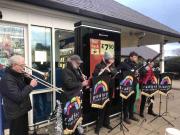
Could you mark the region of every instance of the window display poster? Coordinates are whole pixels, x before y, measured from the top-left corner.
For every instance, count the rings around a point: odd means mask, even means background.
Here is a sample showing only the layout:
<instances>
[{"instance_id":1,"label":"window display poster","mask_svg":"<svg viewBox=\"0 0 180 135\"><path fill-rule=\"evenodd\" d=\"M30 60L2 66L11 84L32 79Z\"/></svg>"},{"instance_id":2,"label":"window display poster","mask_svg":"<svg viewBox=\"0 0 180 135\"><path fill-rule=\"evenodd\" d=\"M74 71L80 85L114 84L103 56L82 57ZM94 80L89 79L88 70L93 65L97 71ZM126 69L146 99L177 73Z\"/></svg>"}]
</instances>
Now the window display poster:
<instances>
[{"instance_id":1,"label":"window display poster","mask_svg":"<svg viewBox=\"0 0 180 135\"><path fill-rule=\"evenodd\" d=\"M100 63L102 59L105 52L109 52L114 55L114 41L104 40L99 39L95 39L91 38L90 41L90 75L92 78L92 74L95 68L96 64Z\"/></svg>"},{"instance_id":2,"label":"window display poster","mask_svg":"<svg viewBox=\"0 0 180 135\"><path fill-rule=\"evenodd\" d=\"M24 29L23 27L15 26L8 24L1 24L0 22L0 67L2 67L2 65L7 65L8 63L8 58L15 54L24 55Z\"/></svg>"}]
</instances>

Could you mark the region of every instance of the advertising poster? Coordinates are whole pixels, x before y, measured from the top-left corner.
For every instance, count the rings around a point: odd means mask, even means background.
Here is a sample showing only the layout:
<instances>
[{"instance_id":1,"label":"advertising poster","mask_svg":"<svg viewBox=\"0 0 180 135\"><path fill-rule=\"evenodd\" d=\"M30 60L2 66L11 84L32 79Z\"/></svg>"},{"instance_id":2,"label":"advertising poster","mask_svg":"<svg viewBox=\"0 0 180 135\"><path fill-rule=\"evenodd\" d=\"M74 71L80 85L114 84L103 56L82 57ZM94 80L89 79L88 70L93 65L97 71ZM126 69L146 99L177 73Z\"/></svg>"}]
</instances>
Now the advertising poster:
<instances>
[{"instance_id":1,"label":"advertising poster","mask_svg":"<svg viewBox=\"0 0 180 135\"><path fill-rule=\"evenodd\" d=\"M92 78L92 74L95 68L96 64L100 63L102 59L105 52L109 52L114 55L114 42L112 41L97 39L92 39L91 37L90 42L90 75Z\"/></svg>"}]
</instances>

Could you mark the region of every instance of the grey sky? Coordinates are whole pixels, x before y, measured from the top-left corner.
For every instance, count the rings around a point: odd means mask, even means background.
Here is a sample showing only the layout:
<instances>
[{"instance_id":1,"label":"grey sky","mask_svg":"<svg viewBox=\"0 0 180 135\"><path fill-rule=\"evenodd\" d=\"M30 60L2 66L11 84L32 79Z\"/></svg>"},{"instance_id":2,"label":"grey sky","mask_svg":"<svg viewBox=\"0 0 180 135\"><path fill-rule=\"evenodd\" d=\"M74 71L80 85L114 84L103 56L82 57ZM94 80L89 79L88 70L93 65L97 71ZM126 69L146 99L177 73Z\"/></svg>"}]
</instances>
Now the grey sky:
<instances>
[{"instance_id":1,"label":"grey sky","mask_svg":"<svg viewBox=\"0 0 180 135\"><path fill-rule=\"evenodd\" d=\"M115 0L122 4L142 13L145 15L150 17L172 28L179 32L180 32L180 0L143 0ZM165 46L165 56L174 55L172 50L176 49L180 49L180 44L176 43L174 44L170 44ZM152 46L157 50L158 47Z\"/></svg>"}]
</instances>

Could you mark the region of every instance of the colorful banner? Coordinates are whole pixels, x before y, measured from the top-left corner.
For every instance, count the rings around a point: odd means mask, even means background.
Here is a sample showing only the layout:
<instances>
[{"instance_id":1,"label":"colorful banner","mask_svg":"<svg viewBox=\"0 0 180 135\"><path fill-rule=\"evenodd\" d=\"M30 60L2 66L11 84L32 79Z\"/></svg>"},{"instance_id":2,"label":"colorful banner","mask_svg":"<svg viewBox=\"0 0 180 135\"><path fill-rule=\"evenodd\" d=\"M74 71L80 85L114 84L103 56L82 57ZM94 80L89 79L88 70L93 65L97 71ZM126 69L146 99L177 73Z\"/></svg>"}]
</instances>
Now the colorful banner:
<instances>
[{"instance_id":1,"label":"colorful banner","mask_svg":"<svg viewBox=\"0 0 180 135\"><path fill-rule=\"evenodd\" d=\"M110 52L113 56L114 54L114 42L112 41L97 39L90 39L90 75L92 78L92 74L95 68L96 64L100 63L102 59L105 52Z\"/></svg>"},{"instance_id":2,"label":"colorful banner","mask_svg":"<svg viewBox=\"0 0 180 135\"><path fill-rule=\"evenodd\" d=\"M107 102L109 102L109 82L110 80L108 76L107 77L105 76L100 76L92 78L92 83L91 98L91 107L96 108L103 109Z\"/></svg>"},{"instance_id":3,"label":"colorful banner","mask_svg":"<svg viewBox=\"0 0 180 135\"><path fill-rule=\"evenodd\" d=\"M161 75L160 73L159 86L159 93L163 95L167 95L172 88L172 75L169 73L162 73Z\"/></svg>"},{"instance_id":4,"label":"colorful banner","mask_svg":"<svg viewBox=\"0 0 180 135\"><path fill-rule=\"evenodd\" d=\"M154 76L150 79L152 80L148 80L147 84L142 84L142 90L141 94L146 96L151 97L157 93L158 93L158 83L157 78L158 77Z\"/></svg>"},{"instance_id":5,"label":"colorful banner","mask_svg":"<svg viewBox=\"0 0 180 135\"><path fill-rule=\"evenodd\" d=\"M130 73L126 72L124 72L123 75L122 79L121 77L119 81L120 85L119 88L120 92L120 96L125 99L126 99L134 93L134 90L132 89L133 83L133 77Z\"/></svg>"},{"instance_id":6,"label":"colorful banner","mask_svg":"<svg viewBox=\"0 0 180 135\"><path fill-rule=\"evenodd\" d=\"M64 126L65 124L64 134L70 134L74 133L77 127L82 121L83 120L82 115L82 111L81 113L82 107L81 94L77 94L73 96L74 97L69 98L65 104L64 109Z\"/></svg>"}]
</instances>

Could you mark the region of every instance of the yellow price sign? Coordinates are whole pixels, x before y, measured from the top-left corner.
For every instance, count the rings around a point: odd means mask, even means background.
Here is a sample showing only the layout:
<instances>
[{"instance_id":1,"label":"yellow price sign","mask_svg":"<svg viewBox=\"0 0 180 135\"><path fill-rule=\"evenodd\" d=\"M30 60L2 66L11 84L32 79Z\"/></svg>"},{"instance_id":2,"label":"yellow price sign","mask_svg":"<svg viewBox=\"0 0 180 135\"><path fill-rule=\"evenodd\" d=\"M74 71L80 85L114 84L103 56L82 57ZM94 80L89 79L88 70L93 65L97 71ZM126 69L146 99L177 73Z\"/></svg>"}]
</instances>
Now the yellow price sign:
<instances>
[{"instance_id":1,"label":"yellow price sign","mask_svg":"<svg viewBox=\"0 0 180 135\"><path fill-rule=\"evenodd\" d=\"M100 54L103 55L104 55L105 52L110 52L113 56L114 54L114 42L112 41L101 40L100 49Z\"/></svg>"}]
</instances>

